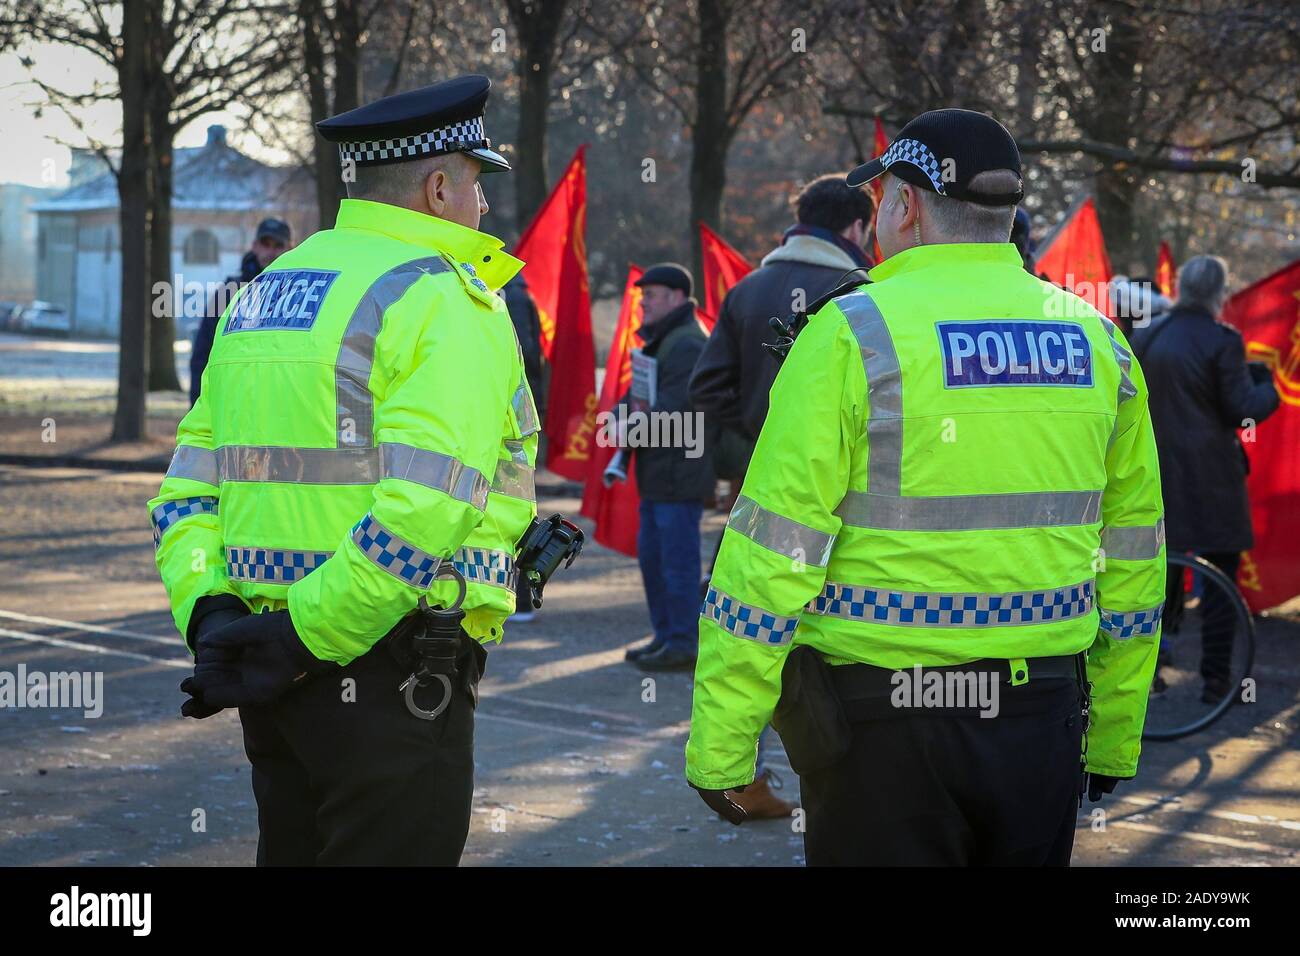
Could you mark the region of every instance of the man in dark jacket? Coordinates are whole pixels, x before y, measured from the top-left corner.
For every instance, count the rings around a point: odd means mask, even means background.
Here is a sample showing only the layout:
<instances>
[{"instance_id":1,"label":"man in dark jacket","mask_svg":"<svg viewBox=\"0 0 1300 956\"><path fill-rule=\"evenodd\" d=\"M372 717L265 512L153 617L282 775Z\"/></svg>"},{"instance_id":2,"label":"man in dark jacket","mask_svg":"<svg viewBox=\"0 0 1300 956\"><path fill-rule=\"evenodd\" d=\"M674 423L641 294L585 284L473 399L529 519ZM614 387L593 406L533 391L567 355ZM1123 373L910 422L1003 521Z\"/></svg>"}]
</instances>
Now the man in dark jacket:
<instances>
[{"instance_id":1,"label":"man in dark jacket","mask_svg":"<svg viewBox=\"0 0 1300 956\"><path fill-rule=\"evenodd\" d=\"M541 342L541 325L539 311L530 293L522 272L518 272L509 280L500 293L506 305L520 346L525 373L538 415L539 421L545 421L546 380L547 368ZM533 621L535 614L530 598L531 587L521 574L516 586L516 613L509 618L510 622L518 624ZM538 459L544 461L544 453L539 446Z\"/></svg>"},{"instance_id":2,"label":"man in dark jacket","mask_svg":"<svg viewBox=\"0 0 1300 956\"><path fill-rule=\"evenodd\" d=\"M874 204L866 190L845 185L844 174L829 174L811 181L792 201L797 223L785 232L781 244L763 259L759 268L740 280L726 295L716 324L690 382L693 404L710 416L711 425L725 430L716 449L719 476L739 483L767 413L769 392L779 366L763 345L777 340L768 323L773 316L784 320L849 278L848 273L863 268L856 276L860 283L870 262L863 249L869 242Z\"/></svg>"},{"instance_id":3,"label":"man in dark jacket","mask_svg":"<svg viewBox=\"0 0 1300 956\"><path fill-rule=\"evenodd\" d=\"M502 294L517 335L522 353L525 372L539 416L543 421L545 416L545 384L546 364L541 342L541 324L538 309L530 293L522 272L518 272L503 288Z\"/></svg>"},{"instance_id":4,"label":"man in dark jacket","mask_svg":"<svg viewBox=\"0 0 1300 956\"><path fill-rule=\"evenodd\" d=\"M691 396L695 406L706 413L718 434L714 443L714 460L718 476L731 481L733 494L738 490L768 410L768 394L779 366L763 344L777 339L768 322L772 316L784 320L852 277L861 283L871 263L863 249L870 244L873 203L867 190L846 185L843 173L822 176L809 183L791 200L797 223L784 233L781 244L763 259L758 269L741 279L724 297L721 313L691 379ZM763 764L770 732L766 730L759 739L755 781L744 791L731 794L751 818L788 818L794 807L772 793L780 780Z\"/></svg>"},{"instance_id":5,"label":"man in dark jacket","mask_svg":"<svg viewBox=\"0 0 1300 956\"><path fill-rule=\"evenodd\" d=\"M1169 551L1195 552L1235 580L1242 552L1254 544L1246 487L1247 460L1236 430L1259 423L1279 407L1279 396L1268 371L1247 366L1241 332L1215 320L1225 301L1227 269L1219 257L1196 256L1184 264L1179 272L1177 303L1165 316L1134 333L1133 344L1148 383L1150 411L1159 453ZM1207 703L1220 701L1229 689L1234 612L1214 589L1207 589L1202 609L1202 673ZM1181 606L1183 576L1170 574L1169 607Z\"/></svg>"},{"instance_id":6,"label":"man in dark jacket","mask_svg":"<svg viewBox=\"0 0 1300 956\"><path fill-rule=\"evenodd\" d=\"M207 311L195 332L190 363L191 376L189 389L191 406L196 402L201 388L201 380L211 352L217 325L225 309L240 287L251 281L288 249L291 241L290 226L282 220L268 217L259 224L254 243L242 260L239 274L228 277L225 284L208 302Z\"/></svg>"},{"instance_id":7,"label":"man in dark jacket","mask_svg":"<svg viewBox=\"0 0 1300 956\"><path fill-rule=\"evenodd\" d=\"M689 379L707 339L696 318L690 273L680 265L667 262L648 269L637 284L642 288L641 355L633 355L633 387L623 399L624 451L615 456L606 472L606 484L625 476L627 452L633 456L640 499L638 557L654 632L653 641L629 651L627 657L646 671L691 670L695 666L701 573L700 524L704 501L712 495L714 483L712 463L704 441L703 416L693 407L689 393Z\"/></svg>"}]
</instances>

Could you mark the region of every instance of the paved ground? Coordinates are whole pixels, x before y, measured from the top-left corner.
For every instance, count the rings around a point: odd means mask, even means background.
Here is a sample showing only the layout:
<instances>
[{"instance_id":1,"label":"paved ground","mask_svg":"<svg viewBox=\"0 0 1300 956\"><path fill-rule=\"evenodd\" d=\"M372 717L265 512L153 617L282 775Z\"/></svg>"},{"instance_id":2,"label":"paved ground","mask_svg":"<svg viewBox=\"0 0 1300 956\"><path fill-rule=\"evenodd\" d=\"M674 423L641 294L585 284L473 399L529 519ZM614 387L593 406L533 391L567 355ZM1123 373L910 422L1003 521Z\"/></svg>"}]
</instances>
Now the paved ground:
<instances>
[{"instance_id":1,"label":"paved ground","mask_svg":"<svg viewBox=\"0 0 1300 956\"><path fill-rule=\"evenodd\" d=\"M155 573L143 502L155 489L157 477L72 470L0 468L0 563L0 671L102 670L105 708L97 720L71 710L16 709L0 718L0 863L246 864L254 855L255 817L237 721L228 713L200 723L176 716L185 665ZM474 821L465 860L473 865L650 864L790 865L802 863L801 840L789 824L778 820L736 830L711 818L681 778L691 682L687 674L660 677L652 702L644 702L643 675L621 662L623 649L649 632L636 567L630 560L594 546L570 572L555 579L537 621L512 628L504 644L492 652L477 726L478 766ZM1297 626L1274 622L1262 628L1259 704L1238 708L1208 734L1172 744L1148 744L1141 779L1112 804L1104 831L1082 817L1074 860L1081 865L1295 864L1300 853L1300 755L1297 748ZM574 512L577 501L552 498L542 506ZM786 772L787 793L797 795L797 778Z\"/></svg>"},{"instance_id":2,"label":"paved ground","mask_svg":"<svg viewBox=\"0 0 1300 956\"><path fill-rule=\"evenodd\" d=\"M180 719L178 683L188 669L155 571L144 503L157 488L158 475L0 465L0 672L96 670L103 673L104 714L88 719L79 710L21 709L0 712L0 864L248 864L255 853L256 819L237 720L229 713L201 722ZM624 648L649 634L636 563L592 544L575 567L555 578L537 621L515 627L491 656L478 715L475 814L464 862L473 865L801 865L801 838L785 820L735 829L714 819L681 780L692 681L688 675L662 675L648 695L643 675L621 661ZM1236 708L1209 732L1179 742L1146 745L1142 776L1111 802L1104 820L1081 814L1074 862L1084 865L1295 865L1300 858L1300 624L1272 619L1260 627L1258 704ZM49 454L40 423L53 413L64 449L97 449L111 397L112 346L44 342L0 335L0 453ZM150 401L161 443L185 404L180 395ZM541 507L575 513L577 500L551 497ZM797 777L783 769L788 797L797 800ZM711 516L709 537L718 534L723 518Z\"/></svg>"}]
</instances>

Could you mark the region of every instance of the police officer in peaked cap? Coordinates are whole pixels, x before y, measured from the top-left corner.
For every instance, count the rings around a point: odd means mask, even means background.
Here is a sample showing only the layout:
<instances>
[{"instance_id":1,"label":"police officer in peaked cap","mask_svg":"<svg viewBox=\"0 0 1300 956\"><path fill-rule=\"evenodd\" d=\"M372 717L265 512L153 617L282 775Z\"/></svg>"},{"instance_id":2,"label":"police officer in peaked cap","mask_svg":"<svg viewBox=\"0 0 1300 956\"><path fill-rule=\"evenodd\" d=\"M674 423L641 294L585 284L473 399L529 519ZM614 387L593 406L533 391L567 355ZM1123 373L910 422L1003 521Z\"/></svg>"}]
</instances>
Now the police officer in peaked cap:
<instances>
[{"instance_id":1,"label":"police officer in peaked cap","mask_svg":"<svg viewBox=\"0 0 1300 956\"><path fill-rule=\"evenodd\" d=\"M197 660L181 713L197 719L238 707L258 808L258 864L456 864L468 833L473 785L473 715L487 646L499 641L515 603L516 545L535 516L533 474L539 425L511 321L496 291L523 266L477 226L488 208L478 177L511 168L486 136L483 115L490 84L483 76L465 76L377 101L317 124L321 135L338 145L347 193L334 228L315 233L248 284L223 315L198 401L179 426L177 452L151 509L158 564L179 630ZM438 611L443 642L436 661L415 637L428 634L425 606Z\"/></svg>"}]
</instances>

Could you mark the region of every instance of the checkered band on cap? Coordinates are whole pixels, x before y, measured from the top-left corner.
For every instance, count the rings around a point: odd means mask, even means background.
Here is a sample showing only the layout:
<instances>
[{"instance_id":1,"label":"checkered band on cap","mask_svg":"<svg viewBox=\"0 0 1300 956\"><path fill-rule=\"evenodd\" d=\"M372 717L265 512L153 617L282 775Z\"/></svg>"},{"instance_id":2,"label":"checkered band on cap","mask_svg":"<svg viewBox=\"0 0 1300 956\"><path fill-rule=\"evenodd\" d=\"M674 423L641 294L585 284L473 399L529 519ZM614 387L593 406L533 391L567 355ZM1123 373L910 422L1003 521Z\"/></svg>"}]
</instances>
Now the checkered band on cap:
<instances>
[{"instance_id":1,"label":"checkered band on cap","mask_svg":"<svg viewBox=\"0 0 1300 956\"><path fill-rule=\"evenodd\" d=\"M908 138L895 140L879 159L885 169L898 162L906 162L915 166L925 174L932 184L936 192L946 196L945 186L941 176L940 164L930 149L918 140Z\"/></svg>"},{"instance_id":2,"label":"checkered band on cap","mask_svg":"<svg viewBox=\"0 0 1300 956\"><path fill-rule=\"evenodd\" d=\"M407 159L425 155L436 155L469 149L491 147L485 135L482 116L459 122L431 131L393 139L364 142L344 142L339 144L340 157L343 162L351 161L359 165Z\"/></svg>"}]
</instances>

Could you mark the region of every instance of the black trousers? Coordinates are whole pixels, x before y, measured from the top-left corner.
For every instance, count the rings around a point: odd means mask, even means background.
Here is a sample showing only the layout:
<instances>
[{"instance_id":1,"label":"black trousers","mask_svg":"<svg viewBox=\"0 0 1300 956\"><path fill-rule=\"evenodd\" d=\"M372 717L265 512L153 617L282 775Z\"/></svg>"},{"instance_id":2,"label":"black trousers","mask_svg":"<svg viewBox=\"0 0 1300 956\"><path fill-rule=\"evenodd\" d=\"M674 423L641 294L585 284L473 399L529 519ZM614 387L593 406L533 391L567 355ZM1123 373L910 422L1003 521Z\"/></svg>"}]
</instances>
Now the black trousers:
<instances>
[{"instance_id":1,"label":"black trousers","mask_svg":"<svg viewBox=\"0 0 1300 956\"><path fill-rule=\"evenodd\" d=\"M1216 586L1205 586L1201 599L1201 624L1202 652L1200 671L1203 680L1215 682L1228 682L1231 678L1231 656L1235 638L1236 610L1227 593ZM1218 568L1231 580L1235 582L1241 559L1241 552L1202 552L1198 555ZM1184 574L1172 573L1168 576L1166 602L1176 620L1181 619L1184 597Z\"/></svg>"},{"instance_id":2,"label":"black trousers","mask_svg":"<svg viewBox=\"0 0 1300 956\"><path fill-rule=\"evenodd\" d=\"M486 653L477 643L462 634L453 700L435 721L425 721L410 714L398 689L411 670L399 662L387 638L335 675L315 679L269 705L239 708L259 819L258 865L457 865L468 833L473 785L473 710ZM442 697L436 684L416 695L418 704L432 709Z\"/></svg>"},{"instance_id":3,"label":"black trousers","mask_svg":"<svg viewBox=\"0 0 1300 956\"><path fill-rule=\"evenodd\" d=\"M1001 684L997 717L889 708L887 699L871 710L879 716L852 720L850 752L829 768L802 776L800 785L805 815L805 854L808 865L957 866L969 865L1068 866L1083 780L1081 756L1083 692L1074 678L1032 678L1028 683L1017 687Z\"/></svg>"}]
</instances>

